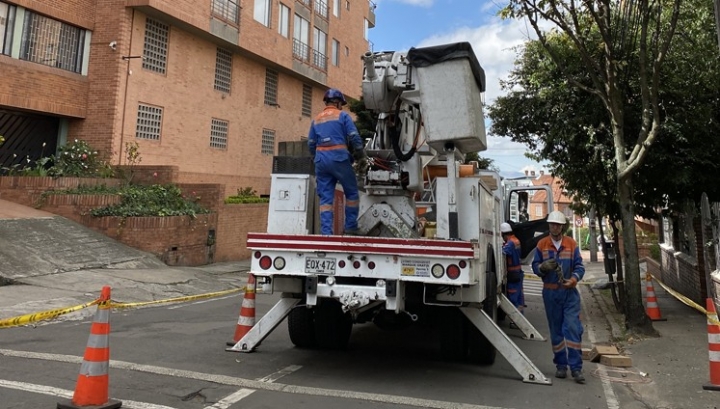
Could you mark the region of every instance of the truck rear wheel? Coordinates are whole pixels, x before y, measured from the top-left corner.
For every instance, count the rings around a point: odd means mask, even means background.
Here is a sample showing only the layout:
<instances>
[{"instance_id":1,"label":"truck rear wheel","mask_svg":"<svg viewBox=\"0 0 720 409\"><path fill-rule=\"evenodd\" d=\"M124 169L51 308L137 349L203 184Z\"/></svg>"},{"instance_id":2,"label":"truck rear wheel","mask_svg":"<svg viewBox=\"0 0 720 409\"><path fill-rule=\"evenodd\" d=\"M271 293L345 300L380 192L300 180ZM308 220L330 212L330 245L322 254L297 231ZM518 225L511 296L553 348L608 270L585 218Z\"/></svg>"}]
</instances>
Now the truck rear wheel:
<instances>
[{"instance_id":1,"label":"truck rear wheel","mask_svg":"<svg viewBox=\"0 0 720 409\"><path fill-rule=\"evenodd\" d=\"M343 349L347 347L352 329L352 319L350 315L342 311L341 303L333 299L322 299L319 304L315 307L315 337L318 347L328 349Z\"/></svg>"},{"instance_id":2,"label":"truck rear wheel","mask_svg":"<svg viewBox=\"0 0 720 409\"><path fill-rule=\"evenodd\" d=\"M315 310L308 308L303 304L292 309L288 317L288 329L291 342L296 346L300 348L314 348L317 344L315 336Z\"/></svg>"}]
</instances>

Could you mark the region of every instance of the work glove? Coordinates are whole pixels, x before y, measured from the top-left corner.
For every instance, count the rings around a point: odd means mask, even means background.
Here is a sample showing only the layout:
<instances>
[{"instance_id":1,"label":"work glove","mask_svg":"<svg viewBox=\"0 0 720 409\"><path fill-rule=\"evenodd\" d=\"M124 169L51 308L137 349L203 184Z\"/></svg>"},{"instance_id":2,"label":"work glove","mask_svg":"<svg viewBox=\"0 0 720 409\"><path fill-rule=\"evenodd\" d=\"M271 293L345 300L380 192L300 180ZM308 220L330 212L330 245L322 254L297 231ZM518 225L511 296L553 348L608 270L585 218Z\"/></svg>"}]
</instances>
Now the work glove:
<instances>
[{"instance_id":1,"label":"work glove","mask_svg":"<svg viewBox=\"0 0 720 409\"><path fill-rule=\"evenodd\" d=\"M574 276L571 277L571 278L567 280L563 280L561 283L564 288L568 289L575 288L578 282L577 278Z\"/></svg>"},{"instance_id":2,"label":"work glove","mask_svg":"<svg viewBox=\"0 0 720 409\"><path fill-rule=\"evenodd\" d=\"M361 149L355 149L352 153L353 158L357 161L367 158L367 156L364 150L365 149L359 148Z\"/></svg>"},{"instance_id":3,"label":"work glove","mask_svg":"<svg viewBox=\"0 0 720 409\"><path fill-rule=\"evenodd\" d=\"M558 267L558 262L554 259L549 259L542 262L539 267L540 272L542 272L544 276L548 273L554 272Z\"/></svg>"}]
</instances>

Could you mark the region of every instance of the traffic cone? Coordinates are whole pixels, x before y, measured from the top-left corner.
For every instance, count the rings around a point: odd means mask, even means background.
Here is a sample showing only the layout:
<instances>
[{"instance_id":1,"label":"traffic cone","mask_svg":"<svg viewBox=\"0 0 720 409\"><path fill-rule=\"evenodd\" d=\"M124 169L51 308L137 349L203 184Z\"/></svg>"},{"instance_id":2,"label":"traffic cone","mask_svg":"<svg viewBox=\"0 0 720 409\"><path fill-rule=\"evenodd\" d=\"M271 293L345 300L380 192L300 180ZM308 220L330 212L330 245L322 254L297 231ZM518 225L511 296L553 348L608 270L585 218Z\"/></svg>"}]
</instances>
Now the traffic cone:
<instances>
[{"instance_id":1,"label":"traffic cone","mask_svg":"<svg viewBox=\"0 0 720 409\"><path fill-rule=\"evenodd\" d=\"M720 325L715 324L718 320L718 316L715 307L714 302L712 298L707 298L706 302L708 334L709 350L710 384L702 386L706 390L720 391ZM711 321L712 318L715 322Z\"/></svg>"},{"instance_id":2,"label":"traffic cone","mask_svg":"<svg viewBox=\"0 0 720 409\"><path fill-rule=\"evenodd\" d=\"M113 409L122 407L122 402L109 399L109 377L108 373L109 363L109 337L110 327L109 320L111 305L111 291L109 286L104 286L94 318L73 397L71 401L57 404L57 409L74 409L88 407L95 409Z\"/></svg>"},{"instance_id":3,"label":"traffic cone","mask_svg":"<svg viewBox=\"0 0 720 409\"><path fill-rule=\"evenodd\" d=\"M648 272L646 275L646 312L649 317L652 321L666 321L666 319L661 317L660 310L658 306L657 300L652 282L652 277Z\"/></svg>"},{"instance_id":4,"label":"traffic cone","mask_svg":"<svg viewBox=\"0 0 720 409\"><path fill-rule=\"evenodd\" d=\"M255 324L255 298L256 294L255 287L255 277L251 273L248 277L245 293L240 311L235 333L232 341L227 343L228 346L233 346L248 333Z\"/></svg>"}]
</instances>

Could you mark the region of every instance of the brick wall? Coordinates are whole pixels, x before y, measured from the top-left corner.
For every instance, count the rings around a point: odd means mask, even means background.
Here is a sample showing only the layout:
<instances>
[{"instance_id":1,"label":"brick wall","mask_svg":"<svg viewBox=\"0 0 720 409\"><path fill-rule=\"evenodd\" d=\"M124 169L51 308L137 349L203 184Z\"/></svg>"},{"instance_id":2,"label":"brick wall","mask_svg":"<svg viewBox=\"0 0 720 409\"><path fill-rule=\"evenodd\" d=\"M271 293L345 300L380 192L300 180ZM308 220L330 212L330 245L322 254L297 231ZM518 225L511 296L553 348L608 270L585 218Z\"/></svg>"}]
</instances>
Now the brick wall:
<instances>
[{"instance_id":1,"label":"brick wall","mask_svg":"<svg viewBox=\"0 0 720 409\"><path fill-rule=\"evenodd\" d=\"M89 186L102 185L113 186L117 186L122 182L117 179L81 178L64 177L62 178L42 177L24 176L0 176L0 199L6 200L27 206L34 207L40 204L39 201L43 192L50 190L60 190L76 188L82 185Z\"/></svg>"},{"instance_id":2,"label":"brick wall","mask_svg":"<svg viewBox=\"0 0 720 409\"><path fill-rule=\"evenodd\" d=\"M42 202L41 208L45 211L64 217L82 224L83 216L87 215L91 210L119 203L121 199L119 195L48 195Z\"/></svg>"},{"instance_id":3,"label":"brick wall","mask_svg":"<svg viewBox=\"0 0 720 409\"><path fill-rule=\"evenodd\" d=\"M229 205L223 204L218 213L218 223L216 261L242 260L251 257L250 251L246 248L248 232L267 232L268 203L261 204L233 204Z\"/></svg>"}]
</instances>

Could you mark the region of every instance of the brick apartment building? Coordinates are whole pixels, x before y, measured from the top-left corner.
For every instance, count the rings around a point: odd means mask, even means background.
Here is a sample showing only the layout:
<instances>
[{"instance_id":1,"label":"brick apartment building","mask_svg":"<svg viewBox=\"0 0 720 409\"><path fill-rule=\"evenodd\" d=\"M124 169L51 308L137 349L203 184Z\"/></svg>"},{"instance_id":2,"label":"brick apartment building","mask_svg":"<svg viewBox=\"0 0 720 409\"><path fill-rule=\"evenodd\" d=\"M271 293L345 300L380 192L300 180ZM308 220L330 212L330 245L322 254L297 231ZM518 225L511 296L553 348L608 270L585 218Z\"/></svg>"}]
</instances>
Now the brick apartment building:
<instances>
[{"instance_id":1,"label":"brick apartment building","mask_svg":"<svg viewBox=\"0 0 720 409\"><path fill-rule=\"evenodd\" d=\"M252 187L260 193L268 193L272 161L278 142L298 140L307 134L312 116L322 108L322 95L329 86L341 89L350 97L359 98L362 67L360 56L368 50L367 30L375 26L374 4L366 0L0 0L0 133L7 141L0 149L0 167L10 165L30 155L31 160L54 153L55 147L73 139L86 140L114 165L125 163L124 145L129 142L139 142L142 165L178 165L180 183L225 183L228 195L241 187Z\"/></svg>"}]
</instances>

